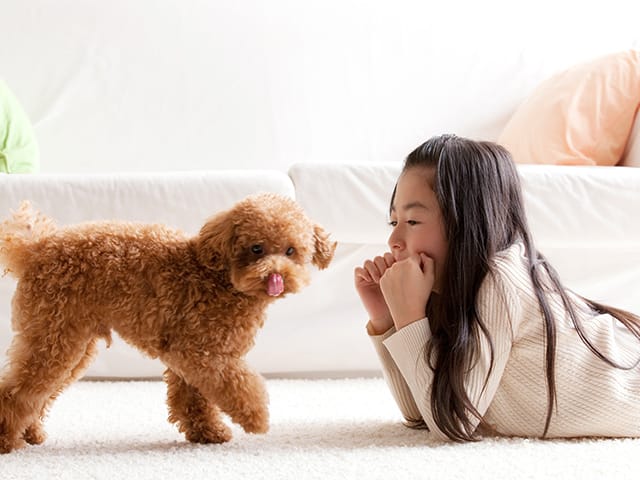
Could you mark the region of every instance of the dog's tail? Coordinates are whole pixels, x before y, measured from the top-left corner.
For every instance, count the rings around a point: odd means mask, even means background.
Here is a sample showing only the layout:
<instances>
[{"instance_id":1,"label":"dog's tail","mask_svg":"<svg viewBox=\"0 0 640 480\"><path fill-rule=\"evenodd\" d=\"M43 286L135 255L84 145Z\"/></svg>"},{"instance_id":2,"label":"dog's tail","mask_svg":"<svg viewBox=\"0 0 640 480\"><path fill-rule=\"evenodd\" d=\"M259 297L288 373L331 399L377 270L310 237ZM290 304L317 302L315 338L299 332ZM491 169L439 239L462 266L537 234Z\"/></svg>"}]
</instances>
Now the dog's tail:
<instances>
[{"instance_id":1,"label":"dog's tail","mask_svg":"<svg viewBox=\"0 0 640 480\"><path fill-rule=\"evenodd\" d=\"M26 266L30 257L30 246L42 238L56 231L57 227L53 221L34 209L28 201L23 201L17 211L12 212L12 217L0 223L0 265L5 267L4 273L9 272L15 276L20 277Z\"/></svg>"}]
</instances>

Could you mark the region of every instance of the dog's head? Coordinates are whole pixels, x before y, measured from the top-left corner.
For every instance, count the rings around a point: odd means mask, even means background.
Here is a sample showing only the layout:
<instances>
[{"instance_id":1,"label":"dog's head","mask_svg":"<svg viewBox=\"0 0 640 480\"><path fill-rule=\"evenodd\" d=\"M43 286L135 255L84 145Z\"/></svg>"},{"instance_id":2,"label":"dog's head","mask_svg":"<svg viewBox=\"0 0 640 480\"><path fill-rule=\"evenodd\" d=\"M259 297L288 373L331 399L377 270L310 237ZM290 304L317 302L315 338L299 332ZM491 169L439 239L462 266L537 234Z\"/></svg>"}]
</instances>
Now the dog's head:
<instances>
[{"instance_id":1,"label":"dog's head","mask_svg":"<svg viewBox=\"0 0 640 480\"><path fill-rule=\"evenodd\" d=\"M229 210L220 213L208 221L202 228L196 240L197 254L200 262L211 270L227 270L233 287L247 295L276 297L289 293L295 293L309 282L308 264L313 264L322 269L327 267L332 260L336 245L322 227L312 222L297 203L286 197L275 194L260 194L247 197Z\"/></svg>"}]
</instances>

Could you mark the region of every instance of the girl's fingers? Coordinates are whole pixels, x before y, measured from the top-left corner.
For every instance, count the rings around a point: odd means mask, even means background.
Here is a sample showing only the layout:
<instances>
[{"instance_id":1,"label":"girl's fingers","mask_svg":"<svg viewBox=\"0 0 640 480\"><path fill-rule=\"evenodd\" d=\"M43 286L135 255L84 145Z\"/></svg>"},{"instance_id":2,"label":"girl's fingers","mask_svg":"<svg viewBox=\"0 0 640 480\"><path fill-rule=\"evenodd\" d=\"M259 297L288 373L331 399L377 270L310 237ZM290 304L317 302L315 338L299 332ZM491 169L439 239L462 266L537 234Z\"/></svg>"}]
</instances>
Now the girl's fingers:
<instances>
[{"instance_id":1,"label":"girl's fingers","mask_svg":"<svg viewBox=\"0 0 640 480\"><path fill-rule=\"evenodd\" d=\"M432 273L433 271L434 266L434 262L432 258L423 253L420 253L421 267L423 273Z\"/></svg>"},{"instance_id":2,"label":"girl's fingers","mask_svg":"<svg viewBox=\"0 0 640 480\"><path fill-rule=\"evenodd\" d=\"M370 277L373 282L377 283L379 280L381 275L375 263L371 260L367 260L362 267L366 270Z\"/></svg>"},{"instance_id":3,"label":"girl's fingers","mask_svg":"<svg viewBox=\"0 0 640 480\"><path fill-rule=\"evenodd\" d=\"M366 282L368 282L372 283L373 281L370 274L369 274L367 270L361 267L357 267L355 270L355 274L356 278L360 278Z\"/></svg>"},{"instance_id":4,"label":"girl's fingers","mask_svg":"<svg viewBox=\"0 0 640 480\"><path fill-rule=\"evenodd\" d=\"M365 261L362 267L355 268L356 275L366 281L378 283L385 272L395 261L391 253L388 252L383 255Z\"/></svg>"},{"instance_id":5,"label":"girl's fingers","mask_svg":"<svg viewBox=\"0 0 640 480\"><path fill-rule=\"evenodd\" d=\"M373 260L369 260L365 262L365 267L375 282L378 283L387 268L386 263L383 256L376 256Z\"/></svg>"},{"instance_id":6,"label":"girl's fingers","mask_svg":"<svg viewBox=\"0 0 640 480\"><path fill-rule=\"evenodd\" d=\"M382 256L376 256L374 259L374 263L376 266L381 277L384 272L385 272L388 267L388 266L384 257Z\"/></svg>"}]
</instances>

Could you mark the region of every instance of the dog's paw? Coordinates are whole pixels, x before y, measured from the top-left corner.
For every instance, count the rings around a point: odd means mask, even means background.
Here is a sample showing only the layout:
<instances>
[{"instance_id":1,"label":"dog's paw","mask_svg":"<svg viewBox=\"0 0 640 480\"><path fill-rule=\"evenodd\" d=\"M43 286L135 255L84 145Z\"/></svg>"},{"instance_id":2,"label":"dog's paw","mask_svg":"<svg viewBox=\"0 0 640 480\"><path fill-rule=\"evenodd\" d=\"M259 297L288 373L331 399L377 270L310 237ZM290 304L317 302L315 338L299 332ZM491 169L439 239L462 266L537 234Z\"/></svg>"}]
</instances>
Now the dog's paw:
<instances>
[{"instance_id":1,"label":"dog's paw","mask_svg":"<svg viewBox=\"0 0 640 480\"><path fill-rule=\"evenodd\" d=\"M269 417L267 409L259 411L255 411L250 415L244 418L238 422L247 433L262 434L267 432L269 428Z\"/></svg>"},{"instance_id":2,"label":"dog's paw","mask_svg":"<svg viewBox=\"0 0 640 480\"><path fill-rule=\"evenodd\" d=\"M7 454L15 450L22 448L26 446L26 442L22 439L12 439L7 435L0 432L0 454Z\"/></svg>"},{"instance_id":3,"label":"dog's paw","mask_svg":"<svg viewBox=\"0 0 640 480\"><path fill-rule=\"evenodd\" d=\"M23 439L29 444L34 445L38 445L43 443L46 439L46 433L40 423L34 423L26 429L23 435Z\"/></svg>"},{"instance_id":4,"label":"dog's paw","mask_svg":"<svg viewBox=\"0 0 640 480\"><path fill-rule=\"evenodd\" d=\"M186 431L185 432L185 436L188 441L194 443L206 444L213 443L217 444L220 443L224 443L230 441L232 437L232 433L229 427L221 422L214 425L203 426L198 428L192 428Z\"/></svg>"}]
</instances>

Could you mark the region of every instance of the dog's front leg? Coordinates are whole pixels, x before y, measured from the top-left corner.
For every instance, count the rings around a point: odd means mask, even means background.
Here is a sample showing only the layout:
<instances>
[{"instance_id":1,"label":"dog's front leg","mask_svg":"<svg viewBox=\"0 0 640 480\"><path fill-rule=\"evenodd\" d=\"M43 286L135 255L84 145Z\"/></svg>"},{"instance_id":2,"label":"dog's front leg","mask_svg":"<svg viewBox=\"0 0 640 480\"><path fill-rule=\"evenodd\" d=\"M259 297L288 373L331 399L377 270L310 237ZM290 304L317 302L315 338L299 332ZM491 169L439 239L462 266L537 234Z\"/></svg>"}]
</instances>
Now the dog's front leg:
<instances>
[{"instance_id":1,"label":"dog's front leg","mask_svg":"<svg viewBox=\"0 0 640 480\"><path fill-rule=\"evenodd\" d=\"M215 392L217 402L221 409L231 417L232 421L240 425L248 433L267 433L269 426L268 395L264 382L261 376L250 369L243 360L237 360L236 362L228 361L219 373L221 381Z\"/></svg>"},{"instance_id":2,"label":"dog's front leg","mask_svg":"<svg viewBox=\"0 0 640 480\"><path fill-rule=\"evenodd\" d=\"M239 424L248 433L267 433L269 425L268 396L264 382L261 376L250 369L242 359L223 358L208 362L209 368L195 372L191 369L178 369L173 367L189 384L194 386L208 399L219 406L222 411L228 414L233 422Z\"/></svg>"},{"instance_id":3,"label":"dog's front leg","mask_svg":"<svg viewBox=\"0 0 640 480\"><path fill-rule=\"evenodd\" d=\"M221 443L229 441L232 436L231 430L223 423L218 406L209 399L203 396L196 388L189 384L181 377L175 374L171 369L167 369L164 375L168 388L167 395L167 402L169 409L169 421L176 424L180 432L184 433L187 440L196 443Z\"/></svg>"}]
</instances>

